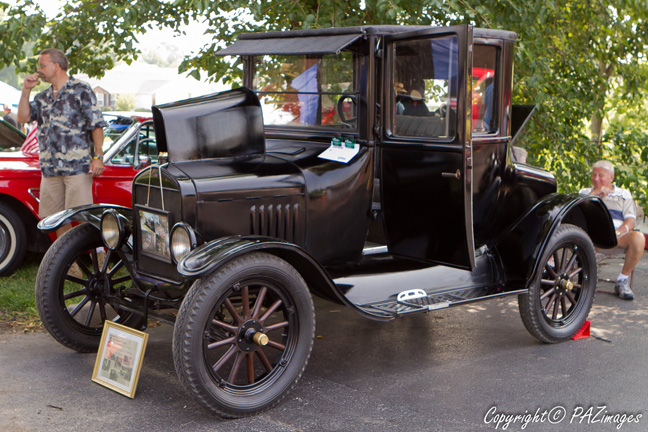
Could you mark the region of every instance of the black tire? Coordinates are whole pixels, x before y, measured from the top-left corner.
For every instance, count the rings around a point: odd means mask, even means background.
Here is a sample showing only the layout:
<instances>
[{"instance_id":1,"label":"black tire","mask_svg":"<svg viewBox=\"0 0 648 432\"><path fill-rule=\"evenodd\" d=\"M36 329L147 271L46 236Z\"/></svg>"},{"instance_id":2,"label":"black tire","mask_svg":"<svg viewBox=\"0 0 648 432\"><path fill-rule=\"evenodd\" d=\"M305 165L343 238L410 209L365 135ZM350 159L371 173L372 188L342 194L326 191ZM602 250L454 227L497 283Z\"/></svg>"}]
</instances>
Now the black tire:
<instances>
[{"instance_id":1,"label":"black tire","mask_svg":"<svg viewBox=\"0 0 648 432\"><path fill-rule=\"evenodd\" d=\"M27 243L26 238L26 231L23 222L16 212L11 207L4 203L0 203L0 276L4 276L12 273L21 263L24 257Z\"/></svg>"},{"instance_id":2,"label":"black tire","mask_svg":"<svg viewBox=\"0 0 648 432\"><path fill-rule=\"evenodd\" d=\"M597 270L594 247L588 235L581 229L572 225L564 224L557 229L541 259L538 271L527 293L519 296L518 300L521 317L526 329L535 337L544 343L557 343L571 339L584 324L594 301L597 279Z\"/></svg>"},{"instance_id":3,"label":"black tire","mask_svg":"<svg viewBox=\"0 0 648 432\"><path fill-rule=\"evenodd\" d=\"M144 321L142 316L112 308L106 300L104 288L107 284L109 293L115 295L118 289L129 285L131 281L123 263L116 253L104 248L105 261L102 265L96 248L103 248L99 229L86 222L65 233L49 248L40 265L36 279L35 294L37 308L44 326L55 339L65 346L79 352L95 352L99 345L104 323L107 319L132 327L139 328Z\"/></svg>"},{"instance_id":4,"label":"black tire","mask_svg":"<svg viewBox=\"0 0 648 432\"><path fill-rule=\"evenodd\" d=\"M208 278L196 282L190 289L180 308L174 330L173 354L176 371L182 384L199 402L220 416L234 418L247 416L266 410L277 404L295 384L304 371L313 346L315 323L313 302L305 282L296 270L280 258L264 253L254 253L236 259ZM253 343L252 335L267 335L267 345Z\"/></svg>"}]
</instances>

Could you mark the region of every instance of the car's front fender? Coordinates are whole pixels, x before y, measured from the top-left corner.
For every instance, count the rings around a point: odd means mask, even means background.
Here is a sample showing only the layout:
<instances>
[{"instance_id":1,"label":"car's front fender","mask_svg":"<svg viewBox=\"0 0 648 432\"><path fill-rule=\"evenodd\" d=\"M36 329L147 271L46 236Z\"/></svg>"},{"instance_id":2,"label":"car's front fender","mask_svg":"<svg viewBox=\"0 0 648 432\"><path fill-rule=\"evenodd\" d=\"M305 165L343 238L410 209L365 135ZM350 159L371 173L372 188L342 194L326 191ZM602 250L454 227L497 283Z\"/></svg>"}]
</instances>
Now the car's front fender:
<instances>
[{"instance_id":1,"label":"car's front fender","mask_svg":"<svg viewBox=\"0 0 648 432\"><path fill-rule=\"evenodd\" d=\"M605 248L615 247L617 243L612 220L606 206L599 198L577 194L552 194L545 197L516 222L511 229L507 230L497 242L495 246L504 268L509 289L518 289L527 287L535 274L539 265L538 261L542 255L552 235L563 222L575 225L587 232L596 247Z\"/></svg>"},{"instance_id":2,"label":"car's front fender","mask_svg":"<svg viewBox=\"0 0 648 432\"><path fill-rule=\"evenodd\" d=\"M49 216L41 220L37 225L38 229L44 232L52 232L69 223L74 221L91 223L99 229L102 215L106 209L113 209L126 217L130 222L132 219L132 209L118 205L108 204L90 204L67 209Z\"/></svg>"},{"instance_id":3,"label":"car's front fender","mask_svg":"<svg viewBox=\"0 0 648 432\"><path fill-rule=\"evenodd\" d=\"M257 252L266 252L282 258L295 268L305 280L311 292L321 297L347 306L367 318L384 321L392 318L382 313L359 307L349 301L338 288L324 268L309 254L305 250L294 244L273 238L254 236L232 236L219 239L203 244L183 258L178 264L177 269L180 274L189 279L204 278L217 271L229 262L242 255Z\"/></svg>"}]
</instances>

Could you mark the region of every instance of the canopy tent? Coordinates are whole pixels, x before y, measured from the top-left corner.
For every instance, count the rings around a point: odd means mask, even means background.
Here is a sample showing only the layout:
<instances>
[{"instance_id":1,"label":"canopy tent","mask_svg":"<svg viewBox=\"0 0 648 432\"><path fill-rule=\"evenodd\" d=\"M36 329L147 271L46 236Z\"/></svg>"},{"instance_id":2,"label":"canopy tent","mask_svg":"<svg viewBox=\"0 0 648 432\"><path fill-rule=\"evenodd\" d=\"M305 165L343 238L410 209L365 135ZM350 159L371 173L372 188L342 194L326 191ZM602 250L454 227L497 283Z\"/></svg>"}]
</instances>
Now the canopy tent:
<instances>
[{"instance_id":1,"label":"canopy tent","mask_svg":"<svg viewBox=\"0 0 648 432\"><path fill-rule=\"evenodd\" d=\"M21 95L21 91L17 89L10 85L0 81L0 104L7 104L12 105L12 109L15 110L18 104Z\"/></svg>"}]
</instances>

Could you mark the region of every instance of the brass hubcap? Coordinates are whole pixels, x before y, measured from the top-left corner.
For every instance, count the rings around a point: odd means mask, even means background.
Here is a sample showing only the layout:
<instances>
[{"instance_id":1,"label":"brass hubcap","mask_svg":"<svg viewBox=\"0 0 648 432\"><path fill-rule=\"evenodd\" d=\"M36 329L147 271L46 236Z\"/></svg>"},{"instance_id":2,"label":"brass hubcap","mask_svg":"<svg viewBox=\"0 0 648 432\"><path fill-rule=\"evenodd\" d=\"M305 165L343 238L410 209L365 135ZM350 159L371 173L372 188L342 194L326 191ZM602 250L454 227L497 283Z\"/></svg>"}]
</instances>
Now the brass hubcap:
<instances>
[{"instance_id":1,"label":"brass hubcap","mask_svg":"<svg viewBox=\"0 0 648 432\"><path fill-rule=\"evenodd\" d=\"M240 350L248 352L253 351L269 343L269 338L263 331L263 325L259 322L255 320L249 320L244 322L239 329L238 338L238 343Z\"/></svg>"},{"instance_id":2,"label":"brass hubcap","mask_svg":"<svg viewBox=\"0 0 648 432\"><path fill-rule=\"evenodd\" d=\"M562 279L559 284L562 289L566 291L570 291L573 289L574 285L570 280Z\"/></svg>"},{"instance_id":3,"label":"brass hubcap","mask_svg":"<svg viewBox=\"0 0 648 432\"><path fill-rule=\"evenodd\" d=\"M257 344L257 345L264 346L269 342L269 337L265 334L260 332L256 332L253 336L252 338L253 342Z\"/></svg>"}]
</instances>

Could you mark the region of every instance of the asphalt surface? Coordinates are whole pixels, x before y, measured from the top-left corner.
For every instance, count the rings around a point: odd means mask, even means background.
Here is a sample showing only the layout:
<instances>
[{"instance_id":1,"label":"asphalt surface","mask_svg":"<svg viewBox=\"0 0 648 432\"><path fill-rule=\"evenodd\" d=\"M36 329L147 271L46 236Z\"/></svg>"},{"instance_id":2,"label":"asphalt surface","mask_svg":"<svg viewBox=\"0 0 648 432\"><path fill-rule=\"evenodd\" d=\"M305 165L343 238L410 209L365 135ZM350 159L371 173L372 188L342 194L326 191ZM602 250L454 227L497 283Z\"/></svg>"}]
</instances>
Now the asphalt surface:
<instances>
[{"instance_id":1,"label":"asphalt surface","mask_svg":"<svg viewBox=\"0 0 648 432\"><path fill-rule=\"evenodd\" d=\"M648 259L644 257L635 274L635 301L625 301L606 293L598 292L590 315L592 337L555 345L541 344L527 333L519 317L516 297L494 300L398 319L389 323L374 323L334 304L316 299L317 337L309 365L299 383L278 407L257 416L236 420L223 420L210 414L184 392L176 376L171 356L171 326L152 327L135 399L130 399L91 381L96 355L75 353L58 344L45 332L22 334L0 333L0 432L51 431L389 431L643 431L648 430L648 375L645 368L648 355ZM602 264L600 274L616 277L621 262L612 260ZM600 289L612 290L612 285L599 284Z\"/></svg>"}]
</instances>

